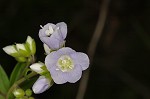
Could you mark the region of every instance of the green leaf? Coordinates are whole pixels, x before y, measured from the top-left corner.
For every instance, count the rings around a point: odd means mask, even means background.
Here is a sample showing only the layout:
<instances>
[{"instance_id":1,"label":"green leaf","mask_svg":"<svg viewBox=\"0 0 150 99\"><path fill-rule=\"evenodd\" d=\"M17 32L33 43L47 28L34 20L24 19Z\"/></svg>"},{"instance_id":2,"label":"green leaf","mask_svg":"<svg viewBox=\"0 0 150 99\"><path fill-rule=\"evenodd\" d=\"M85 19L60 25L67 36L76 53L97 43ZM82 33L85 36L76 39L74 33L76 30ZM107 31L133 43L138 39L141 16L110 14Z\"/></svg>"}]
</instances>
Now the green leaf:
<instances>
[{"instance_id":1,"label":"green leaf","mask_svg":"<svg viewBox=\"0 0 150 99\"><path fill-rule=\"evenodd\" d=\"M10 78L10 84L11 86L18 80L23 76L23 72L27 65L27 63L18 62L12 72Z\"/></svg>"},{"instance_id":2,"label":"green leaf","mask_svg":"<svg viewBox=\"0 0 150 99\"><path fill-rule=\"evenodd\" d=\"M10 86L10 83L7 75L1 65L0 66L0 91L5 94L5 92L6 94ZM0 99L1 99L1 98L0 97Z\"/></svg>"}]
</instances>

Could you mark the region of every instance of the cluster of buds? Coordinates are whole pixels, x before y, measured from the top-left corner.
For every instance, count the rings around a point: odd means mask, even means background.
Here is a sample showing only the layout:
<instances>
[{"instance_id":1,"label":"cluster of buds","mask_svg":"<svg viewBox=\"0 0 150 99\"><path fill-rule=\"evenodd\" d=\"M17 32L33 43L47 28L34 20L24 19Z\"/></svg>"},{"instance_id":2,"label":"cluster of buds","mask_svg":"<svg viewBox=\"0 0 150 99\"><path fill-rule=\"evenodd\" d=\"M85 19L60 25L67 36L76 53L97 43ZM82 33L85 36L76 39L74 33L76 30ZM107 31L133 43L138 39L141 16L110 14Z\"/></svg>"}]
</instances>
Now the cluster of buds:
<instances>
[{"instance_id":1,"label":"cluster of buds","mask_svg":"<svg viewBox=\"0 0 150 99\"><path fill-rule=\"evenodd\" d=\"M15 97L15 99L35 99L31 96L32 94L32 90L30 89L25 90L27 91L22 90L24 89L18 88L14 90L13 93Z\"/></svg>"},{"instance_id":2,"label":"cluster of buds","mask_svg":"<svg viewBox=\"0 0 150 99\"><path fill-rule=\"evenodd\" d=\"M34 39L33 39L29 36L28 35L26 42L22 44L18 43L14 45L10 45L3 48L4 51L8 54L15 58L16 60L20 62L25 62L29 60L27 59L30 59L33 55L34 57L34 55L36 52L36 45Z\"/></svg>"}]
</instances>

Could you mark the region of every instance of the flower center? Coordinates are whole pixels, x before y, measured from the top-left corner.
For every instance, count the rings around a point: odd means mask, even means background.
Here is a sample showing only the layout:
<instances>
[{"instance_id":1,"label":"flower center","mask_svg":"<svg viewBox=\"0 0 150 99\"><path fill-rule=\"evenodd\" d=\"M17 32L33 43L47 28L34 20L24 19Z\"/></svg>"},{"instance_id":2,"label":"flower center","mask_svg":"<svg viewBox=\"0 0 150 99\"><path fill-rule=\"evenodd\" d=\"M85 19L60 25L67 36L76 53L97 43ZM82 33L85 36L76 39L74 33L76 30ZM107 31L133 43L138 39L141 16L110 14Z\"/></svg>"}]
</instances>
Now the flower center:
<instances>
[{"instance_id":1,"label":"flower center","mask_svg":"<svg viewBox=\"0 0 150 99\"><path fill-rule=\"evenodd\" d=\"M74 67L74 65L72 60L68 55L64 55L62 56L58 59L57 64L58 68L63 72L67 72L73 69Z\"/></svg>"},{"instance_id":2,"label":"flower center","mask_svg":"<svg viewBox=\"0 0 150 99\"><path fill-rule=\"evenodd\" d=\"M48 36L50 36L54 31L52 27L53 26L49 26L48 30L45 31L45 34Z\"/></svg>"},{"instance_id":3,"label":"flower center","mask_svg":"<svg viewBox=\"0 0 150 99\"><path fill-rule=\"evenodd\" d=\"M53 34L54 32L55 31L56 31L60 28L58 27L57 27L53 29L51 25L50 25L46 31L45 32L46 35L49 36Z\"/></svg>"}]
</instances>

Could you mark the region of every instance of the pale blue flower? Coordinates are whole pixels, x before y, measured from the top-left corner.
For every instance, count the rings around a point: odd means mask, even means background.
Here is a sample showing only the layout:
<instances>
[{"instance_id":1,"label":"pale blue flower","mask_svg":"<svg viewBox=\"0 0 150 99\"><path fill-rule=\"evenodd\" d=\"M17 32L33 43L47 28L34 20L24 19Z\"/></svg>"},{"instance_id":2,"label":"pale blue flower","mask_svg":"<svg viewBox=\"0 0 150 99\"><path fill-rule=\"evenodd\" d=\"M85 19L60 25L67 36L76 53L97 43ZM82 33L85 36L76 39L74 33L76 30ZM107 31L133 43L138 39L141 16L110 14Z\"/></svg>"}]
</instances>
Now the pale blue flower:
<instances>
[{"instance_id":1,"label":"pale blue flower","mask_svg":"<svg viewBox=\"0 0 150 99\"><path fill-rule=\"evenodd\" d=\"M32 89L35 94L39 94L42 93L47 90L51 87L53 83L52 84L52 80L50 80L44 76L40 76L34 84L32 88Z\"/></svg>"},{"instance_id":2,"label":"pale blue flower","mask_svg":"<svg viewBox=\"0 0 150 99\"><path fill-rule=\"evenodd\" d=\"M85 54L80 52L76 52L76 51L68 47L63 47L65 48L62 48L56 51L51 52L45 59L45 64L50 73L52 78L56 84L62 84L67 82L74 83L78 81L81 77L82 73L82 71L88 68L89 66L89 59L87 55Z\"/></svg>"},{"instance_id":3,"label":"pale blue flower","mask_svg":"<svg viewBox=\"0 0 150 99\"><path fill-rule=\"evenodd\" d=\"M56 25L51 23L49 23L43 26L42 29L39 30L39 36L41 41L47 45L50 49L55 50L56 50L60 48L64 45L66 36L67 34L67 27L66 23L62 22L58 23Z\"/></svg>"}]
</instances>

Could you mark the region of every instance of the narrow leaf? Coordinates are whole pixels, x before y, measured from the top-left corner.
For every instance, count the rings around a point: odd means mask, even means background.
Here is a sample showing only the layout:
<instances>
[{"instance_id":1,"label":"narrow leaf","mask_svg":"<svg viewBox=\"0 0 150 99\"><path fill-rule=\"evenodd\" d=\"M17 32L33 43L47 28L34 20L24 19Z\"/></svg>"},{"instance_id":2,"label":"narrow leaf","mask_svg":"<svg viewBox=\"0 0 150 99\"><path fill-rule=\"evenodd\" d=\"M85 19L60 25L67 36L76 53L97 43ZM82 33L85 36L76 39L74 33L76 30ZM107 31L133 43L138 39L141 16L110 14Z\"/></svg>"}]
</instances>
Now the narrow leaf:
<instances>
[{"instance_id":1,"label":"narrow leaf","mask_svg":"<svg viewBox=\"0 0 150 99\"><path fill-rule=\"evenodd\" d=\"M11 86L24 75L22 74L27 65L27 63L18 62L12 72L10 78L10 84Z\"/></svg>"},{"instance_id":2,"label":"narrow leaf","mask_svg":"<svg viewBox=\"0 0 150 99\"><path fill-rule=\"evenodd\" d=\"M6 94L8 90L10 85L9 80L7 75L1 65L0 68L0 91L5 94L5 92Z\"/></svg>"}]
</instances>

